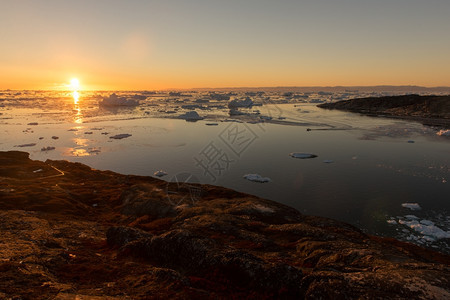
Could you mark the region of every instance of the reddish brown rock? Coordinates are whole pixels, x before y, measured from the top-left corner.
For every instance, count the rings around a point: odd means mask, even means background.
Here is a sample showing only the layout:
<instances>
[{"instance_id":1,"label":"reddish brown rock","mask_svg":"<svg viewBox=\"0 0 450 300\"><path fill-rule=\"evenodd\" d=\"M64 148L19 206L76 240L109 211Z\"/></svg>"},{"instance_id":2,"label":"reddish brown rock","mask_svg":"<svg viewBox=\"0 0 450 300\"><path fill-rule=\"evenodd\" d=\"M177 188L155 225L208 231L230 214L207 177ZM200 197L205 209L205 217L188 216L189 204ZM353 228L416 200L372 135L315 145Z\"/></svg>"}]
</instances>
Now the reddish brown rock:
<instances>
[{"instance_id":1,"label":"reddish brown rock","mask_svg":"<svg viewBox=\"0 0 450 300\"><path fill-rule=\"evenodd\" d=\"M450 256L392 239L370 236L347 224L325 218L306 216L287 206L223 188L206 185L201 186L202 196L186 203L177 201L176 196L183 200L183 195L166 195L167 182L148 177L122 175L107 171L98 171L81 164L62 161L31 161L25 152L0 152L0 263L0 298L43 299L92 299L205 298L307 298L311 299L374 298L448 299L450 295ZM37 168L43 171L33 173Z\"/></svg>"}]
</instances>

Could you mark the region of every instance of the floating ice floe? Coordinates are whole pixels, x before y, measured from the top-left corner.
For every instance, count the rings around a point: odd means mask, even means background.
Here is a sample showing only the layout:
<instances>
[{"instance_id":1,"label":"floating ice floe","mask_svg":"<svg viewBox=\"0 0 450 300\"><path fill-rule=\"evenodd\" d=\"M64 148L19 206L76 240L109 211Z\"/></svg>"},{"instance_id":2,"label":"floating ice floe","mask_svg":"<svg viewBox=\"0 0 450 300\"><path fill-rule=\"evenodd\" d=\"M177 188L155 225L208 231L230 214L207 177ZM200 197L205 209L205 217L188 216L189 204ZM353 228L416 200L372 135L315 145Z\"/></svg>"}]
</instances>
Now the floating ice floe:
<instances>
[{"instance_id":1,"label":"floating ice floe","mask_svg":"<svg viewBox=\"0 0 450 300\"><path fill-rule=\"evenodd\" d=\"M332 163L335 161L331 160L323 160L323 163L329 163L327 164Z\"/></svg>"},{"instance_id":2,"label":"floating ice floe","mask_svg":"<svg viewBox=\"0 0 450 300\"><path fill-rule=\"evenodd\" d=\"M39 141L40 140L44 139L44 137L39 137Z\"/></svg>"},{"instance_id":3,"label":"floating ice floe","mask_svg":"<svg viewBox=\"0 0 450 300\"><path fill-rule=\"evenodd\" d=\"M67 131L78 131L78 129L74 128L72 128Z\"/></svg>"},{"instance_id":4,"label":"floating ice floe","mask_svg":"<svg viewBox=\"0 0 450 300\"><path fill-rule=\"evenodd\" d=\"M207 123L204 125L211 126L216 126L219 124L217 123Z\"/></svg>"},{"instance_id":5,"label":"floating ice floe","mask_svg":"<svg viewBox=\"0 0 450 300\"><path fill-rule=\"evenodd\" d=\"M55 150L55 147L51 146L49 146L41 148L41 151L46 151Z\"/></svg>"},{"instance_id":6,"label":"floating ice floe","mask_svg":"<svg viewBox=\"0 0 450 300\"><path fill-rule=\"evenodd\" d=\"M26 124L28 125L38 125L38 123L36 122L32 122L30 123Z\"/></svg>"},{"instance_id":7,"label":"floating ice floe","mask_svg":"<svg viewBox=\"0 0 450 300\"><path fill-rule=\"evenodd\" d=\"M450 129L446 129L444 130L439 130L441 131L437 132L437 135L441 136L445 136L450 137Z\"/></svg>"},{"instance_id":8,"label":"floating ice floe","mask_svg":"<svg viewBox=\"0 0 450 300\"><path fill-rule=\"evenodd\" d=\"M187 121L194 121L201 120L204 118L200 116L199 115L196 111L188 111L190 112L186 112L186 113L179 116L178 117L178 118L183 119Z\"/></svg>"},{"instance_id":9,"label":"floating ice floe","mask_svg":"<svg viewBox=\"0 0 450 300\"><path fill-rule=\"evenodd\" d=\"M258 174L247 174L242 177L250 181L262 183L270 182L271 180L271 179L267 177L263 177Z\"/></svg>"},{"instance_id":10,"label":"floating ice floe","mask_svg":"<svg viewBox=\"0 0 450 300\"><path fill-rule=\"evenodd\" d=\"M408 227L423 235L424 235L425 240L429 241L433 241L437 239L450 238L450 232L442 230L442 229L436 226L435 226L433 222L428 220L421 220L420 222L417 220L399 220L398 223Z\"/></svg>"},{"instance_id":11,"label":"floating ice floe","mask_svg":"<svg viewBox=\"0 0 450 300\"><path fill-rule=\"evenodd\" d=\"M415 143L415 141L413 140L408 140L407 143Z\"/></svg>"},{"instance_id":12,"label":"floating ice floe","mask_svg":"<svg viewBox=\"0 0 450 300\"><path fill-rule=\"evenodd\" d=\"M120 139L127 138L133 135L129 134L116 134L118 135L110 136L110 139Z\"/></svg>"},{"instance_id":13,"label":"floating ice floe","mask_svg":"<svg viewBox=\"0 0 450 300\"><path fill-rule=\"evenodd\" d=\"M398 223L396 222L398 221L394 220L390 219L392 220L387 220L387 224L388 223L392 225L396 225Z\"/></svg>"},{"instance_id":14,"label":"floating ice floe","mask_svg":"<svg viewBox=\"0 0 450 300\"><path fill-rule=\"evenodd\" d=\"M253 102L249 97L246 97L246 99L242 100L235 99L229 102L228 104L228 108L237 108L241 107L246 108L252 107L254 103Z\"/></svg>"},{"instance_id":15,"label":"floating ice floe","mask_svg":"<svg viewBox=\"0 0 450 300\"><path fill-rule=\"evenodd\" d=\"M99 103L100 106L137 106L139 105L139 101L134 99L128 99L124 97L120 97L113 93L108 97L104 97Z\"/></svg>"},{"instance_id":16,"label":"floating ice floe","mask_svg":"<svg viewBox=\"0 0 450 300\"><path fill-rule=\"evenodd\" d=\"M94 133L91 131L90 132L86 132L83 134L88 134L89 135Z\"/></svg>"},{"instance_id":17,"label":"floating ice floe","mask_svg":"<svg viewBox=\"0 0 450 300\"><path fill-rule=\"evenodd\" d=\"M154 176L161 177L162 177L167 175L167 173L161 170L154 172Z\"/></svg>"},{"instance_id":18,"label":"floating ice floe","mask_svg":"<svg viewBox=\"0 0 450 300\"><path fill-rule=\"evenodd\" d=\"M32 147L36 145L36 143L30 143L26 144L16 145L13 147Z\"/></svg>"},{"instance_id":19,"label":"floating ice floe","mask_svg":"<svg viewBox=\"0 0 450 300\"><path fill-rule=\"evenodd\" d=\"M101 150L96 148L90 148L89 150L88 148L88 153L93 154L97 154L101 152Z\"/></svg>"},{"instance_id":20,"label":"floating ice floe","mask_svg":"<svg viewBox=\"0 0 450 300\"><path fill-rule=\"evenodd\" d=\"M421 208L419 204L417 203L401 203L402 207L407 208L411 210L421 210Z\"/></svg>"},{"instance_id":21,"label":"floating ice floe","mask_svg":"<svg viewBox=\"0 0 450 300\"><path fill-rule=\"evenodd\" d=\"M318 156L313 154L307 153L302 153L292 152L294 153L290 153L289 155L294 158L304 159L313 158L317 157Z\"/></svg>"},{"instance_id":22,"label":"floating ice floe","mask_svg":"<svg viewBox=\"0 0 450 300\"><path fill-rule=\"evenodd\" d=\"M55 140L60 138L57 136L52 136L52 139L56 139Z\"/></svg>"}]
</instances>

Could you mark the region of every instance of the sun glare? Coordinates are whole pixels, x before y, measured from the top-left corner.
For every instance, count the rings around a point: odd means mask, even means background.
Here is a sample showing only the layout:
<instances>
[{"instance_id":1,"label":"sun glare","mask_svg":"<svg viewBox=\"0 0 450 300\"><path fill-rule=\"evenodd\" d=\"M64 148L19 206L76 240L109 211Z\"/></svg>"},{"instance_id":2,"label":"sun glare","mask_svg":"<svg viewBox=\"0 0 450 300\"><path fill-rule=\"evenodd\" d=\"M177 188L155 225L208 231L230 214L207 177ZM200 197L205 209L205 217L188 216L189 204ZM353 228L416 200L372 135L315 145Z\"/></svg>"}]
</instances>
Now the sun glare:
<instances>
[{"instance_id":1,"label":"sun glare","mask_svg":"<svg viewBox=\"0 0 450 300\"><path fill-rule=\"evenodd\" d=\"M71 79L70 83L70 87L72 91L78 91L80 87L80 83L78 79L76 78L72 78L74 79Z\"/></svg>"}]
</instances>

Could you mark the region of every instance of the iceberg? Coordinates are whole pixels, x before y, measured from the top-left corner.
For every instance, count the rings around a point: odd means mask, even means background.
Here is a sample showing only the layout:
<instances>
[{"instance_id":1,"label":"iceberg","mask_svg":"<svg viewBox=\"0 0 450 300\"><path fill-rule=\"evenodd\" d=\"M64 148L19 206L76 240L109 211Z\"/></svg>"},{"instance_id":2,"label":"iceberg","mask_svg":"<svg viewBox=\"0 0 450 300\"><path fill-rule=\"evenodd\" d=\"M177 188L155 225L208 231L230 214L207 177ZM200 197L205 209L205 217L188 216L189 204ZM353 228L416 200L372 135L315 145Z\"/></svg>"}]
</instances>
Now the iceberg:
<instances>
[{"instance_id":1,"label":"iceberg","mask_svg":"<svg viewBox=\"0 0 450 300\"><path fill-rule=\"evenodd\" d=\"M253 101L248 97L247 96L244 100L240 100L236 99L232 100L228 103L228 108L232 109L233 108L237 108L241 107L245 108L249 108L253 106Z\"/></svg>"},{"instance_id":2,"label":"iceberg","mask_svg":"<svg viewBox=\"0 0 450 300\"><path fill-rule=\"evenodd\" d=\"M139 101L134 99L128 99L124 97L119 97L114 93L108 97L104 97L102 101L98 102L100 106L137 106L139 105Z\"/></svg>"},{"instance_id":3,"label":"iceberg","mask_svg":"<svg viewBox=\"0 0 450 300\"><path fill-rule=\"evenodd\" d=\"M242 177L250 181L262 183L270 182L271 180L270 178L266 177L262 177L261 175L257 174L247 174Z\"/></svg>"},{"instance_id":4,"label":"iceberg","mask_svg":"<svg viewBox=\"0 0 450 300\"><path fill-rule=\"evenodd\" d=\"M200 116L199 115L196 111L188 111L190 112L186 112L186 113L179 116L180 119L183 119L187 121L194 121L201 120L204 118Z\"/></svg>"},{"instance_id":5,"label":"iceberg","mask_svg":"<svg viewBox=\"0 0 450 300\"><path fill-rule=\"evenodd\" d=\"M318 156L313 154L307 153L300 153L292 152L294 153L290 153L289 155L294 158L304 159L313 158L317 157Z\"/></svg>"}]
</instances>

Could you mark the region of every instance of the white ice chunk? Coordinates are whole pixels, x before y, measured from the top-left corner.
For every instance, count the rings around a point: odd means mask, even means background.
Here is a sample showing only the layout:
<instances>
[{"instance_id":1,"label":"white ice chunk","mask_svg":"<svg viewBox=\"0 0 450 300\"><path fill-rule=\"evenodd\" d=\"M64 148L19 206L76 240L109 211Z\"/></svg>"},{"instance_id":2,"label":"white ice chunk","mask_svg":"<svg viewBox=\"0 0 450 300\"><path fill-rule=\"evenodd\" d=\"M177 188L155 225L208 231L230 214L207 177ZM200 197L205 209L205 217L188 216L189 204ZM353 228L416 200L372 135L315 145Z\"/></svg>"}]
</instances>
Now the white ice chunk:
<instances>
[{"instance_id":1,"label":"white ice chunk","mask_svg":"<svg viewBox=\"0 0 450 300\"><path fill-rule=\"evenodd\" d=\"M434 222L433 222L429 220L424 219L419 222L424 225L431 226L435 225Z\"/></svg>"},{"instance_id":2,"label":"white ice chunk","mask_svg":"<svg viewBox=\"0 0 450 300\"><path fill-rule=\"evenodd\" d=\"M204 118L200 116L199 115L196 111L189 111L184 114L183 114L178 117L187 121L192 121L201 120Z\"/></svg>"},{"instance_id":3,"label":"white ice chunk","mask_svg":"<svg viewBox=\"0 0 450 300\"><path fill-rule=\"evenodd\" d=\"M126 138L132 136L131 134L116 134L118 135L111 136L110 139L121 139Z\"/></svg>"},{"instance_id":4,"label":"white ice chunk","mask_svg":"<svg viewBox=\"0 0 450 300\"><path fill-rule=\"evenodd\" d=\"M253 101L248 97L245 98L247 99L241 100L236 100L238 99L233 100L228 103L228 108L233 108L244 107L248 108L252 106L253 105Z\"/></svg>"},{"instance_id":5,"label":"white ice chunk","mask_svg":"<svg viewBox=\"0 0 450 300\"><path fill-rule=\"evenodd\" d=\"M289 155L294 158L305 159L310 158L314 158L318 156L313 154L307 153L300 153L292 152L294 153L290 153Z\"/></svg>"},{"instance_id":6,"label":"white ice chunk","mask_svg":"<svg viewBox=\"0 0 450 300\"><path fill-rule=\"evenodd\" d=\"M417 203L402 203L402 207L407 208L411 210L421 210L421 208L419 204Z\"/></svg>"},{"instance_id":7,"label":"white ice chunk","mask_svg":"<svg viewBox=\"0 0 450 300\"><path fill-rule=\"evenodd\" d=\"M424 221L428 224L421 224L423 223L416 220L399 220L399 223L404 225L410 228L423 235L424 235L424 238L429 239L437 239L450 238L450 232L442 230L442 229L434 225L434 223L433 222L426 220L421 220ZM426 225L431 223L429 222L433 223L432 225Z\"/></svg>"},{"instance_id":8,"label":"white ice chunk","mask_svg":"<svg viewBox=\"0 0 450 300\"><path fill-rule=\"evenodd\" d=\"M100 106L137 106L139 105L139 101L134 99L128 99L124 97L119 97L114 93L108 97L104 97L102 101L98 102Z\"/></svg>"},{"instance_id":9,"label":"white ice chunk","mask_svg":"<svg viewBox=\"0 0 450 300\"><path fill-rule=\"evenodd\" d=\"M394 225L395 225L398 223L394 220L387 220L387 223Z\"/></svg>"},{"instance_id":10,"label":"white ice chunk","mask_svg":"<svg viewBox=\"0 0 450 300\"><path fill-rule=\"evenodd\" d=\"M159 171L154 172L154 175L158 177L162 177L166 175L167 175L167 173L161 170L157 170Z\"/></svg>"},{"instance_id":11,"label":"white ice chunk","mask_svg":"<svg viewBox=\"0 0 450 300\"><path fill-rule=\"evenodd\" d=\"M271 180L271 179L267 177L263 177L258 174L247 174L243 176L246 179L250 181L262 183L270 182Z\"/></svg>"}]
</instances>

